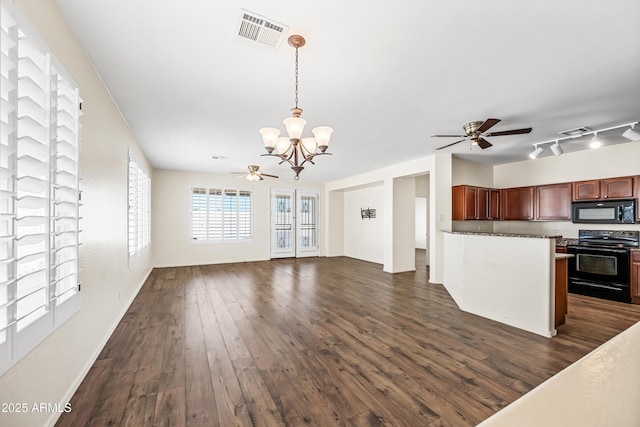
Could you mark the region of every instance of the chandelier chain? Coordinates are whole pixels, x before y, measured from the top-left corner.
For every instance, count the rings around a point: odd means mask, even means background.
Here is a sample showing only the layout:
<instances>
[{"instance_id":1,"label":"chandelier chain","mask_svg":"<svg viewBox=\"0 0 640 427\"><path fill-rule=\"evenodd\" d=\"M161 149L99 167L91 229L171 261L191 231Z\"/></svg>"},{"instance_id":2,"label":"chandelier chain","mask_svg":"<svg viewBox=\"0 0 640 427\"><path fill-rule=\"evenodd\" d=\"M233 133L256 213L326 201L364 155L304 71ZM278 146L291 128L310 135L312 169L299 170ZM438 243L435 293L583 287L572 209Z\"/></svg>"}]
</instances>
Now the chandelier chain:
<instances>
[{"instance_id":1,"label":"chandelier chain","mask_svg":"<svg viewBox=\"0 0 640 427\"><path fill-rule=\"evenodd\" d=\"M298 47L296 47L295 50L295 107L297 110L298 106Z\"/></svg>"}]
</instances>

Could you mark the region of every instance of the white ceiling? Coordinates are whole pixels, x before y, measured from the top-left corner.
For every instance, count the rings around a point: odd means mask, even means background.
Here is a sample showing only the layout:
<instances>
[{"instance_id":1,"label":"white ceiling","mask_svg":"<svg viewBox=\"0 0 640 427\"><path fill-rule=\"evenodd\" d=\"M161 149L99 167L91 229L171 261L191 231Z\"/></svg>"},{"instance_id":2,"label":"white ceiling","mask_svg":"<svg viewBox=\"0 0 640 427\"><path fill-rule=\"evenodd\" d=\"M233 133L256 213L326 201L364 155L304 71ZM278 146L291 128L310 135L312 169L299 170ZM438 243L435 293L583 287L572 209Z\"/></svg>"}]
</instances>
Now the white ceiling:
<instances>
[{"instance_id":1,"label":"white ceiling","mask_svg":"<svg viewBox=\"0 0 640 427\"><path fill-rule=\"evenodd\" d=\"M276 51L250 45L235 37L241 8L290 26L288 34L302 34L308 42L300 51L300 104L309 129L320 124L335 128L328 156L321 157L301 173L301 180L325 182L432 154L435 148L455 140L429 137L438 133L462 133L463 124L492 117L503 119L492 131L533 126L531 134L489 138L495 146L484 151L465 142L445 150L474 161L496 164L524 160L534 143L559 137L557 132L583 126L601 128L640 120L640 0L543 0L522 2L503 0L307 1L119 0L101 1L55 0L68 23L98 71L154 167L220 173L245 170L248 164L260 164L264 172L291 177L292 171L272 157L259 157L265 152L257 129L267 126L285 129L281 122L294 104L294 50L285 41ZM621 143L620 131L608 133L608 143ZM575 141L565 143L565 152L582 146ZM229 157L225 162L210 160L211 154Z\"/></svg>"}]
</instances>

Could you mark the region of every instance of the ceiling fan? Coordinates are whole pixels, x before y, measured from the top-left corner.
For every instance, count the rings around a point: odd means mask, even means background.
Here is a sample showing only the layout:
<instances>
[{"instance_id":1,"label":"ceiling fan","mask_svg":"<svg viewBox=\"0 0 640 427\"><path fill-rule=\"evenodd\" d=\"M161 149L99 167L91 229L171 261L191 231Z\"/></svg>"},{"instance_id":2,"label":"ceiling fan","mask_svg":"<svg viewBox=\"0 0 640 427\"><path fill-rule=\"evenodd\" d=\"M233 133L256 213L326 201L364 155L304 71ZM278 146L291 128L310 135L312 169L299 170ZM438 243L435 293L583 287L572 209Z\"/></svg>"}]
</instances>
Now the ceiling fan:
<instances>
[{"instance_id":1,"label":"ceiling fan","mask_svg":"<svg viewBox=\"0 0 640 427\"><path fill-rule=\"evenodd\" d=\"M241 174L237 178L245 177L247 179L251 181L260 181L264 179L264 177L279 178L278 176L263 173L259 171L260 166L256 165L249 165L248 167L249 173L241 172L234 172L234 174Z\"/></svg>"},{"instance_id":2,"label":"ceiling fan","mask_svg":"<svg viewBox=\"0 0 640 427\"><path fill-rule=\"evenodd\" d=\"M443 149L467 140L472 140L473 144L477 145L482 149L486 149L493 145L485 139L486 137L503 136L507 135L524 134L530 133L532 129L531 127L527 128L517 129L487 133L484 133L502 120L488 117L484 122L478 121L470 122L463 126L466 135L434 135L431 137L451 137L464 138L454 142L435 149L438 150Z\"/></svg>"}]
</instances>

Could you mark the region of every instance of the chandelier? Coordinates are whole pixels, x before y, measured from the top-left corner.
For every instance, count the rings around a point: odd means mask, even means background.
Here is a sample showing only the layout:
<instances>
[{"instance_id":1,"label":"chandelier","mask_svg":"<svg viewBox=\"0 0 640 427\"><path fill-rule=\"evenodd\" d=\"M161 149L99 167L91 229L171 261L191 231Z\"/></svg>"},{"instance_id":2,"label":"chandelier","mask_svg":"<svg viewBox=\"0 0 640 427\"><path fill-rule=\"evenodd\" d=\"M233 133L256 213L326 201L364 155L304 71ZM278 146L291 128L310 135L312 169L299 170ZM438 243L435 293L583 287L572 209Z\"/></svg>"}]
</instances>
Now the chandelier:
<instances>
[{"instance_id":1,"label":"chandelier","mask_svg":"<svg viewBox=\"0 0 640 427\"><path fill-rule=\"evenodd\" d=\"M280 137L281 131L276 128L263 128L259 130L267 153L262 156L273 156L281 159L280 164L288 162L295 174L294 179L298 180L300 172L304 169L303 165L307 162L314 164L313 160L315 156L331 154L326 152L333 129L327 126L319 126L312 129L313 137L302 137L306 121L301 117L302 111L298 106L298 49L305 45L305 39L299 35L293 35L288 38L288 44L295 48L295 107L291 109L292 116L283 120L288 137Z\"/></svg>"}]
</instances>

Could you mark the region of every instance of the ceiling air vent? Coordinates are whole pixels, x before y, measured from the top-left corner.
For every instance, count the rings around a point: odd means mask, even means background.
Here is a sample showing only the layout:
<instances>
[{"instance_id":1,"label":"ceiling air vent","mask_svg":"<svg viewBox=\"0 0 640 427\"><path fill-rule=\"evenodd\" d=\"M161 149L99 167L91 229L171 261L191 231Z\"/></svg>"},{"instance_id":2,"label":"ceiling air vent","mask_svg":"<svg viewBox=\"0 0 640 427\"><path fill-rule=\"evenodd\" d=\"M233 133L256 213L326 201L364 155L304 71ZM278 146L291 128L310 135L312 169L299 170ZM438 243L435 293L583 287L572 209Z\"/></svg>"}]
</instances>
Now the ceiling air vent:
<instances>
[{"instance_id":1,"label":"ceiling air vent","mask_svg":"<svg viewBox=\"0 0 640 427\"><path fill-rule=\"evenodd\" d=\"M280 45L288 29L288 27L275 21L249 11L241 9L240 14L240 21L237 34L240 39L254 43L262 46L276 48Z\"/></svg>"},{"instance_id":2,"label":"ceiling air vent","mask_svg":"<svg viewBox=\"0 0 640 427\"><path fill-rule=\"evenodd\" d=\"M578 127L580 128L576 128L558 132L560 134L564 136L571 137L579 137L586 133L593 131L590 128L586 127Z\"/></svg>"}]
</instances>

